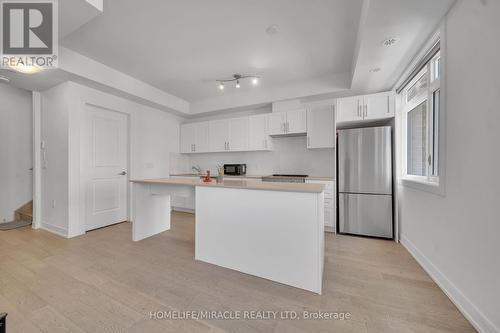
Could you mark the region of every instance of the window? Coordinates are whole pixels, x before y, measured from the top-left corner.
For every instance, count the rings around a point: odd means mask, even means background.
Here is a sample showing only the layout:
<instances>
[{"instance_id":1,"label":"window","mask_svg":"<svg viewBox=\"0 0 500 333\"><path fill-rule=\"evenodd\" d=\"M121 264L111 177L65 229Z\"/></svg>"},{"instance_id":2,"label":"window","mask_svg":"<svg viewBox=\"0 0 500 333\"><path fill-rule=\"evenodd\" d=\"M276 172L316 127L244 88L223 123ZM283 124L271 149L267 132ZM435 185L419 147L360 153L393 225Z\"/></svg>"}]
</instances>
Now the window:
<instances>
[{"instance_id":1,"label":"window","mask_svg":"<svg viewBox=\"0 0 500 333\"><path fill-rule=\"evenodd\" d=\"M420 71L401 91L403 104L404 134L404 162L403 179L434 185L439 185L439 133L440 104L441 92L440 86L441 72L441 61L440 50L428 60Z\"/></svg>"}]
</instances>

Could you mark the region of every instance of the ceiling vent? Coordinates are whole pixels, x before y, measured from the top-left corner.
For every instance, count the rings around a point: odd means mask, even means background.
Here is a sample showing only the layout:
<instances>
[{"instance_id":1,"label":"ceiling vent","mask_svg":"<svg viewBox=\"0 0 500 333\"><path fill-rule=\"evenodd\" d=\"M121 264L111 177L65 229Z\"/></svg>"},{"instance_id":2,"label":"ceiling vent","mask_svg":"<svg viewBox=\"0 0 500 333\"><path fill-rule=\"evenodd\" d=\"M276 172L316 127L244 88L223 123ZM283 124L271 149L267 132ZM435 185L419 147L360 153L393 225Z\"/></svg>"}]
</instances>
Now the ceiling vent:
<instances>
[{"instance_id":1,"label":"ceiling vent","mask_svg":"<svg viewBox=\"0 0 500 333\"><path fill-rule=\"evenodd\" d=\"M381 44L382 46L389 47L394 45L398 43L400 39L396 37L390 37L392 38L388 38L382 41Z\"/></svg>"}]
</instances>

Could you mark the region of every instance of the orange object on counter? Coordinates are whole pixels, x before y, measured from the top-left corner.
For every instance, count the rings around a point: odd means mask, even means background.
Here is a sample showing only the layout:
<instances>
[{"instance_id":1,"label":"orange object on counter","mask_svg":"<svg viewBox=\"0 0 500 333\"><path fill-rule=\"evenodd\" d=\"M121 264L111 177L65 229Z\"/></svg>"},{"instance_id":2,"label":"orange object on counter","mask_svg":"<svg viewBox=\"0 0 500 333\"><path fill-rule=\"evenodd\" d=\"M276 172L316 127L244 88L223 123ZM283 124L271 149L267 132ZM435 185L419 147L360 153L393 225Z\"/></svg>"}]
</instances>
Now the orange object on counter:
<instances>
[{"instance_id":1,"label":"orange object on counter","mask_svg":"<svg viewBox=\"0 0 500 333\"><path fill-rule=\"evenodd\" d=\"M210 172L211 171L207 170L207 173L204 179L203 178L203 182L206 182L207 183L212 181L210 177Z\"/></svg>"}]
</instances>

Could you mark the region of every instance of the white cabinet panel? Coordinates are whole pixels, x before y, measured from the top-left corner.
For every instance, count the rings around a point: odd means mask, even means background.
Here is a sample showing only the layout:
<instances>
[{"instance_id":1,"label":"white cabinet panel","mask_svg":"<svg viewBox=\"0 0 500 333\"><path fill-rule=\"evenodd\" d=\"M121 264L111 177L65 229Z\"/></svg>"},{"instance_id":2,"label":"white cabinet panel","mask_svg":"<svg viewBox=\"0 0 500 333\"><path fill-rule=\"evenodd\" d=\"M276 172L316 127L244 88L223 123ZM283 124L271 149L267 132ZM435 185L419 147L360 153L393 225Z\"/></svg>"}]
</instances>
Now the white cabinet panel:
<instances>
[{"instance_id":1,"label":"white cabinet panel","mask_svg":"<svg viewBox=\"0 0 500 333\"><path fill-rule=\"evenodd\" d=\"M276 135L285 134L286 118L286 113L284 112L279 112L275 113L271 113L269 116L270 131L270 135Z\"/></svg>"},{"instance_id":2,"label":"white cabinet panel","mask_svg":"<svg viewBox=\"0 0 500 333\"><path fill-rule=\"evenodd\" d=\"M180 126L180 152L183 153L190 153L194 152L195 136L195 124L184 124Z\"/></svg>"},{"instance_id":3,"label":"white cabinet panel","mask_svg":"<svg viewBox=\"0 0 500 333\"><path fill-rule=\"evenodd\" d=\"M220 152L227 151L227 145L229 137L229 119L224 119L222 120L215 120L209 122L210 152Z\"/></svg>"},{"instance_id":4,"label":"white cabinet panel","mask_svg":"<svg viewBox=\"0 0 500 333\"><path fill-rule=\"evenodd\" d=\"M229 137L227 147L228 151L243 151L248 150L249 134L249 117L243 117L241 118L235 118L229 119Z\"/></svg>"},{"instance_id":5,"label":"white cabinet panel","mask_svg":"<svg viewBox=\"0 0 500 333\"><path fill-rule=\"evenodd\" d=\"M200 122L198 123L192 123L184 124L180 126L180 153L186 153L205 152L209 151L209 127L208 122Z\"/></svg>"},{"instance_id":6,"label":"white cabinet panel","mask_svg":"<svg viewBox=\"0 0 500 333\"><path fill-rule=\"evenodd\" d=\"M337 104L337 118L336 120L337 124L345 122L348 122L364 120L376 120L380 119L391 118L395 116L395 96L393 92L384 92L380 93L362 96L356 96L338 99Z\"/></svg>"},{"instance_id":7,"label":"white cabinet panel","mask_svg":"<svg viewBox=\"0 0 500 333\"><path fill-rule=\"evenodd\" d=\"M336 228L336 210L335 205L336 207L335 190L335 183L336 182L332 181L307 180L307 183L320 184L325 185L324 196L324 210L325 230L328 231L335 232Z\"/></svg>"},{"instance_id":8,"label":"white cabinet panel","mask_svg":"<svg viewBox=\"0 0 500 333\"><path fill-rule=\"evenodd\" d=\"M307 148L335 148L335 141L334 106L324 106L310 109L307 112Z\"/></svg>"},{"instance_id":9,"label":"white cabinet panel","mask_svg":"<svg viewBox=\"0 0 500 333\"><path fill-rule=\"evenodd\" d=\"M390 118L394 116L394 107L390 104L394 103L394 98L393 93L383 93L367 95L363 97L364 105L364 110L363 114L365 120L382 119L386 118Z\"/></svg>"},{"instance_id":10,"label":"white cabinet panel","mask_svg":"<svg viewBox=\"0 0 500 333\"><path fill-rule=\"evenodd\" d=\"M208 152L210 148L209 143L209 123L207 122L202 122L198 123L195 123L195 152Z\"/></svg>"},{"instance_id":11,"label":"white cabinet panel","mask_svg":"<svg viewBox=\"0 0 500 333\"><path fill-rule=\"evenodd\" d=\"M262 115L249 116L249 150L255 151L262 150L270 150L271 148L270 143L271 145L269 134L269 118L267 114Z\"/></svg>"},{"instance_id":12,"label":"white cabinet panel","mask_svg":"<svg viewBox=\"0 0 500 333\"><path fill-rule=\"evenodd\" d=\"M362 96L356 96L352 97L341 98L337 100L337 123L351 121L362 120L362 114L361 110L363 101Z\"/></svg>"},{"instance_id":13,"label":"white cabinet panel","mask_svg":"<svg viewBox=\"0 0 500 333\"><path fill-rule=\"evenodd\" d=\"M293 134L306 133L307 129L307 116L306 109L298 109L300 110L286 111L286 134Z\"/></svg>"}]
</instances>

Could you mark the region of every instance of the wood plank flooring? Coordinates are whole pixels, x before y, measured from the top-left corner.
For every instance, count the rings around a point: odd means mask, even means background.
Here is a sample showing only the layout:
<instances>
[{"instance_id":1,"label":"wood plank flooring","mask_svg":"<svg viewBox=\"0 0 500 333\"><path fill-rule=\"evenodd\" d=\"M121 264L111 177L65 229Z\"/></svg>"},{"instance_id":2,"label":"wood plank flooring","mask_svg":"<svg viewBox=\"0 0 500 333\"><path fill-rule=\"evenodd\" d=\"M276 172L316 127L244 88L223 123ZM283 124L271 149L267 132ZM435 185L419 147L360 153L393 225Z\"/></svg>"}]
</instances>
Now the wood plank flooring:
<instances>
[{"instance_id":1,"label":"wood plank flooring","mask_svg":"<svg viewBox=\"0 0 500 333\"><path fill-rule=\"evenodd\" d=\"M64 239L41 230L34 230L29 227L0 233L0 312L8 312L7 325L9 332L279 332L475 332L452 303L405 250L398 244L387 241L326 234L326 256L323 295L319 296L308 292L194 260L194 215L174 212L170 231L136 243L131 241L131 224L125 223L93 231L74 239ZM224 310L305 311L349 312L353 317L348 320L159 320L150 319L150 311L195 310L220 311Z\"/></svg>"}]
</instances>

